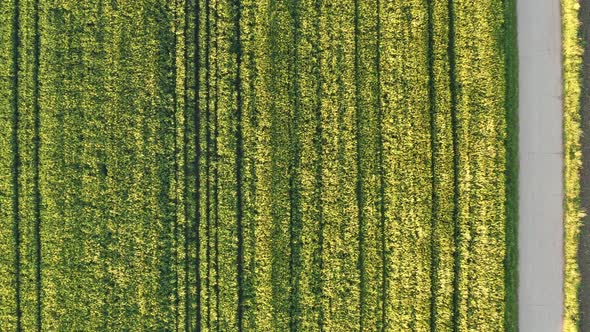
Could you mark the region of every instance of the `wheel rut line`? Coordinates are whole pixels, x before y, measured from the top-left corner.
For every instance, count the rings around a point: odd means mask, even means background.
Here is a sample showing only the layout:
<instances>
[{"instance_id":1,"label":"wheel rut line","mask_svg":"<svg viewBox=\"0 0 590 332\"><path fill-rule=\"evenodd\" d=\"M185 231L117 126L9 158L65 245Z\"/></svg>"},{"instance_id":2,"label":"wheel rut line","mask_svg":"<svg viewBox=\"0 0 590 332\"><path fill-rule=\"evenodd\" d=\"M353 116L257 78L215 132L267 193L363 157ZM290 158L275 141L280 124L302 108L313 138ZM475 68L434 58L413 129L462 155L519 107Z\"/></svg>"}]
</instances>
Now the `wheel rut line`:
<instances>
[{"instance_id":1,"label":"wheel rut line","mask_svg":"<svg viewBox=\"0 0 590 332\"><path fill-rule=\"evenodd\" d=\"M257 204L257 193L256 186L258 182L257 176L256 159L256 153L258 150L258 143L254 141L252 149L254 156L251 156L250 173L251 180L250 187L251 205L249 210L252 216L249 224L250 240L249 245L251 250L248 271L249 276L248 285L247 299L252 301L249 307L252 312L252 320L247 328L257 330L256 317L257 308L256 297L256 289L254 286L256 282L256 216L258 215ZM255 37L256 25L255 14L258 8L255 1L250 3L248 20L249 34L248 40L251 47L250 48L248 54L249 59L248 64L248 68L250 115L249 120L251 125L254 129L253 133L257 133L259 128L258 119L258 110L256 106L256 83L257 75L255 55L254 51L256 38Z\"/></svg>"},{"instance_id":2,"label":"wheel rut line","mask_svg":"<svg viewBox=\"0 0 590 332\"><path fill-rule=\"evenodd\" d=\"M449 60L449 74L451 105L451 114L453 149L453 185L454 189L453 198L453 223L454 227L453 234L453 238L455 242L455 250L453 254L454 267L453 268L453 292L452 305L453 309L452 320L452 327L454 332L459 331L459 322L460 318L459 313L459 296L460 252L460 246L459 209L459 199L460 195L459 186L459 165L460 161L459 157L458 130L457 101L457 90L458 88L456 74L455 34L455 21L454 0L448 0L447 6L449 18L448 41L447 53Z\"/></svg>"},{"instance_id":3,"label":"wheel rut line","mask_svg":"<svg viewBox=\"0 0 590 332\"><path fill-rule=\"evenodd\" d=\"M189 18L189 1L184 1L184 24L183 28L184 50L184 66L185 72L183 92L183 118L184 122L183 135L183 171L184 175L183 184L184 220L185 224L184 229L184 276L185 282L184 287L185 301L184 305L185 317L184 325L185 331L190 331L190 305L191 301L189 279L190 260L189 255L190 229L189 224L189 193L188 188L189 184L188 151L189 138L188 137L188 87L189 81L188 76L188 61L189 57L188 40Z\"/></svg>"},{"instance_id":4,"label":"wheel rut line","mask_svg":"<svg viewBox=\"0 0 590 332\"><path fill-rule=\"evenodd\" d=\"M195 47L194 66L195 86L194 84L195 106L194 124L195 132L194 140L195 148L195 179L194 183L195 189L194 197L195 205L195 222L194 226L195 240L195 261L196 289L195 328L197 332L202 331L201 301L202 283L201 279L200 248L201 244L200 233L201 213L200 215L201 195L200 185L201 181L200 177L201 143L200 131L201 117L200 92L200 73L201 69L200 58L200 15L201 11L200 4L200 0L196 0L194 9L195 19L194 35L193 35Z\"/></svg>"},{"instance_id":5,"label":"wheel rut line","mask_svg":"<svg viewBox=\"0 0 590 332\"><path fill-rule=\"evenodd\" d=\"M235 17L234 24L234 33L233 48L235 53L236 69L234 84L234 88L236 92L236 128L235 137L236 141L235 162L236 186L236 217L237 239L237 310L236 315L238 332L244 331L244 252L243 215L243 161L244 157L243 144L243 107L242 84L241 67L242 69L242 57L241 26L240 22L242 15L242 4L241 0L233 0L233 8Z\"/></svg>"},{"instance_id":6,"label":"wheel rut line","mask_svg":"<svg viewBox=\"0 0 590 332\"><path fill-rule=\"evenodd\" d=\"M409 94L410 89L409 85L408 80L402 79L401 83L402 87L403 103L404 105L403 110L407 115L410 111L411 107L411 101L409 97L410 93ZM416 268L411 269L411 273L412 287L410 291L410 298L416 298L416 290L417 286L416 273ZM409 331L416 332L416 307L411 305L411 319L409 322ZM406 44L410 42L410 38L412 31L406 27L403 31L401 40ZM411 71L413 69L409 69L405 61L401 67L401 73L400 77L404 78L408 77L408 71ZM404 11L409 10L410 6L404 7ZM404 59L408 58L408 54L404 53Z\"/></svg>"},{"instance_id":7,"label":"wheel rut line","mask_svg":"<svg viewBox=\"0 0 590 332\"><path fill-rule=\"evenodd\" d=\"M387 328L387 312L386 308L387 298L387 269L386 240L385 231L386 223L385 184L384 155L383 128L383 122L384 118L381 95L382 94L381 83L381 42L382 37L381 24L381 0L376 0L377 16L376 31L377 29L376 62L377 81L376 86L377 91L376 95L377 97L376 103L378 122L377 142L378 144L378 154L379 194L379 209L381 245L381 262L382 266L381 283L381 331L384 332Z\"/></svg>"},{"instance_id":8,"label":"wheel rut line","mask_svg":"<svg viewBox=\"0 0 590 332\"><path fill-rule=\"evenodd\" d=\"M321 75L322 66L321 49L321 24L322 6L323 0L314 0L316 18L314 23L315 35L316 41L313 46L313 51L316 56L316 72L315 78L317 83L316 90L316 102L315 111L316 119L315 137L316 163L315 167L316 171L317 186L316 190L316 207L318 215L318 247L315 255L317 262L317 285L315 303L316 308L318 311L318 330L323 332L325 315L322 303L322 299L324 295L324 262L323 258L324 252L324 208L322 200L323 186L324 188L323 177L323 147L322 104L322 91L323 87Z\"/></svg>"},{"instance_id":9,"label":"wheel rut line","mask_svg":"<svg viewBox=\"0 0 590 332\"><path fill-rule=\"evenodd\" d=\"M14 0L14 8L12 22L13 26L12 35L12 59L13 63L12 68L12 107L13 111L12 116L12 132L11 143L13 152L12 167L12 175L13 197L12 203L13 223L13 235L15 243L14 253L15 257L14 269L15 285L15 299L16 331L22 331L21 287L21 261L20 208L20 156L18 136L19 131L20 113L18 102L19 102L19 62L20 58L19 49L21 44L20 37L20 15L19 10L20 4L20 0Z\"/></svg>"},{"instance_id":10,"label":"wheel rut line","mask_svg":"<svg viewBox=\"0 0 590 332\"><path fill-rule=\"evenodd\" d=\"M271 276L273 309L273 318L272 327L283 328L283 324L288 325L288 319L290 319L290 313L286 299L289 296L288 283L280 280L276 280L275 276L282 274L282 269L286 270L284 261L290 253L291 249L290 244L284 246L283 250L275 250L271 252ZM269 49L270 57L269 70L270 76L268 81L270 95L279 95L279 77L281 68L278 59L280 54L279 43L279 39L277 35L278 25L278 0L268 0L268 9L266 18L269 23L268 38L266 47ZM284 179L277 180L279 174L282 172L280 162L277 157L279 151L279 147L277 143L280 139L276 129L279 125L280 119L280 115L278 111L277 101L271 99L269 104L270 130L270 154L271 158L270 162L271 182L270 195L271 199L276 199L280 197L279 188L279 181ZM271 208L271 214L272 228L270 238L271 246L276 245L279 247L284 243L279 243L282 238L282 229L280 211L276 208Z\"/></svg>"},{"instance_id":11,"label":"wheel rut line","mask_svg":"<svg viewBox=\"0 0 590 332\"><path fill-rule=\"evenodd\" d=\"M101 284L105 287L101 293L104 303L101 307L101 316L107 318L109 314L107 302L111 292L110 291L112 281L109 277L109 267L106 263L102 264L101 271L103 275L100 280ZM98 0L98 10L97 14L100 19L98 26L99 30L98 31L97 40L99 43L101 51L103 54L102 60L105 57L107 52L105 46L105 30L104 9L105 5L103 0ZM105 233L107 234L101 234L100 247L100 260L107 261L109 248L112 238L111 234ZM101 180L101 190L108 186L106 174ZM108 330L108 319L103 319L101 326L103 330ZM107 164L106 149L102 149L106 155L101 158L106 170ZM62 125L61 132L62 132L60 146L63 146L63 135L64 129ZM101 226L106 227L106 217L101 222ZM110 137L108 137L104 140L110 141ZM64 162L62 156L62 168Z\"/></svg>"},{"instance_id":12,"label":"wheel rut line","mask_svg":"<svg viewBox=\"0 0 590 332\"><path fill-rule=\"evenodd\" d=\"M354 70L355 92L355 101L356 153L356 166L357 168L355 193L357 205L358 239L358 245L359 251L358 264L360 288L359 301L359 330L364 332L364 315L366 296L366 284L364 254L365 241L363 232L364 230L364 217L363 208L364 204L362 195L363 191L362 166L361 155L362 147L362 133L361 129L362 123L362 119L360 79L360 25L360 8L359 0L354 0Z\"/></svg>"},{"instance_id":13,"label":"wheel rut line","mask_svg":"<svg viewBox=\"0 0 590 332\"><path fill-rule=\"evenodd\" d=\"M431 155L431 175L432 179L431 196L431 235L431 243L430 247L431 255L430 282L431 280L430 295L430 330L435 332L437 319L436 315L437 311L436 304L437 274L439 266L439 255L435 241L436 235L436 222L438 215L438 203L436 179L436 157L437 153L436 138L436 99L435 76L434 69L435 65L434 52L434 0L427 0L428 12L428 64L429 74L428 95L430 107L430 133Z\"/></svg>"},{"instance_id":14,"label":"wheel rut line","mask_svg":"<svg viewBox=\"0 0 590 332\"><path fill-rule=\"evenodd\" d=\"M467 276L466 287L466 317L465 317L467 329L471 331L472 329L473 321L469 319L469 312L471 312L472 304L473 301L472 296L474 286L471 280L476 280L472 277L475 272L473 266L474 262L474 258L472 254L476 241L476 237L478 237L475 226L474 218L468 218L467 222L466 233L469 235L466 241L467 250L464 258L466 267L464 269ZM478 121L481 121L477 113L475 113L467 119L466 131L468 134L476 132ZM476 195L471 190L467 196L466 205L469 211L469 216L477 215L474 209L476 209L471 202L477 201ZM472 160L466 163L466 167L471 171L473 169L472 175L476 183L479 174L478 170L482 168L477 164L477 160ZM474 18L474 13L468 13ZM470 166L472 165L476 165L472 168Z\"/></svg>"},{"instance_id":15,"label":"wheel rut line","mask_svg":"<svg viewBox=\"0 0 590 332\"><path fill-rule=\"evenodd\" d=\"M345 120L346 106L344 102L345 98L344 65L343 67L345 37L343 32L340 30L335 38L336 42L335 52L336 64L337 104L338 111L337 112L337 150L336 152L337 168L336 172L338 175L337 185L340 189L345 187L345 149L344 144ZM346 260L342 254L344 247L338 249L339 254L338 261L340 264L338 271L344 273L340 280L351 280L350 272L346 270ZM345 215L346 203L343 195L337 195L336 203L340 215ZM342 243L346 243L346 223L340 222L338 226L338 238ZM337 291L338 295L343 297L349 295L345 293L344 287L340 287ZM337 12L332 14L336 16Z\"/></svg>"},{"instance_id":16,"label":"wheel rut line","mask_svg":"<svg viewBox=\"0 0 590 332\"><path fill-rule=\"evenodd\" d=\"M300 304L300 291L299 287L301 270L301 235L302 222L300 196L301 185L300 172L301 142L299 137L301 108L300 102L299 63L299 47L301 26L298 0L289 1L292 24L293 43L291 68L292 82L291 101L293 105L292 124L289 128L290 140L292 148L292 155L289 164L289 199L290 203L289 232L290 260L289 259L290 281L289 328L291 332L298 331L301 323Z\"/></svg>"},{"instance_id":17,"label":"wheel rut line","mask_svg":"<svg viewBox=\"0 0 590 332\"><path fill-rule=\"evenodd\" d=\"M42 298L41 294L42 290L42 275L41 266L42 262L41 237L41 212L40 175L40 105L39 101L40 93L39 75L40 65L40 44L39 21L39 0L33 1L34 21L33 74L33 102L34 124L33 153L34 174L33 175L34 213L35 227L34 231L35 243L35 274L36 318L37 331L42 331Z\"/></svg>"},{"instance_id":18,"label":"wheel rut line","mask_svg":"<svg viewBox=\"0 0 590 332\"><path fill-rule=\"evenodd\" d=\"M173 129L174 133L173 137L174 141L173 147L174 187L174 207L173 226L174 260L174 300L175 322L175 331L179 330L180 305L179 286L179 241L179 224L178 220L179 206L179 169L178 155L179 151L178 142L179 138L178 131L178 95L177 91L178 75L177 55L178 43L178 7L178 0L174 0L173 5L173 31L174 35L172 48L174 56L172 60L173 82L173 91L172 95L173 101Z\"/></svg>"},{"instance_id":19,"label":"wheel rut line","mask_svg":"<svg viewBox=\"0 0 590 332\"><path fill-rule=\"evenodd\" d=\"M205 188L205 203L206 223L205 227L206 247L206 262L207 267L205 288L207 293L206 302L207 313L206 322L207 329L211 330L211 253L211 171L211 127L210 104L211 98L210 71L210 53L211 35L210 12L210 0L205 0L205 89L205 109L206 117L205 121L206 135L206 156L205 175L206 179Z\"/></svg>"},{"instance_id":20,"label":"wheel rut line","mask_svg":"<svg viewBox=\"0 0 590 332\"><path fill-rule=\"evenodd\" d=\"M217 144L219 135L218 103L220 94L219 87L219 65L218 28L218 22L219 18L218 11L218 0L215 0L215 15L214 19L215 27L215 38L213 47L215 51L215 78L214 82L215 96L213 104L214 118L214 136L213 145L215 166L213 170L214 185L213 186L214 216L214 226L215 230L214 245L215 254L214 256L215 266L214 270L215 276L215 305L216 321L215 328L216 332L220 332L220 326L219 322L220 312L220 302L219 298L220 294L219 253L219 213L218 209L219 203L219 159L218 146Z\"/></svg>"}]
</instances>

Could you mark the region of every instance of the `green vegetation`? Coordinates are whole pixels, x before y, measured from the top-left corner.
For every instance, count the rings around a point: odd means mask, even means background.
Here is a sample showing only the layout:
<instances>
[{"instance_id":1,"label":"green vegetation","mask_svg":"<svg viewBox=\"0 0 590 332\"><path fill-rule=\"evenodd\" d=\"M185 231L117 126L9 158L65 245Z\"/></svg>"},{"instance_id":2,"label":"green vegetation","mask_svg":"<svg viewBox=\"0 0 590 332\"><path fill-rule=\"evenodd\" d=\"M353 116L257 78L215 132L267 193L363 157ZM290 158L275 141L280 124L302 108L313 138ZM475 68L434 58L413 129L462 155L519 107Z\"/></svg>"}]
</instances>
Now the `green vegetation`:
<instances>
[{"instance_id":1,"label":"green vegetation","mask_svg":"<svg viewBox=\"0 0 590 332\"><path fill-rule=\"evenodd\" d=\"M471 331L516 331L516 65L514 1L370 0L196 0L11 0L0 3L0 228L0 329L62 331Z\"/></svg>"},{"instance_id":2,"label":"green vegetation","mask_svg":"<svg viewBox=\"0 0 590 332\"><path fill-rule=\"evenodd\" d=\"M506 84L505 89L506 135L505 139L506 149L506 183L505 212L506 216L505 233L506 250L504 263L505 273L505 288L504 292L505 314L504 320L505 324L504 331L518 332L518 245L518 225L519 215L518 208L519 196L518 189L519 185L518 172L518 148L519 142L518 127L518 68L517 33L516 0L504 1L504 34L505 80Z\"/></svg>"},{"instance_id":3,"label":"green vegetation","mask_svg":"<svg viewBox=\"0 0 590 332\"><path fill-rule=\"evenodd\" d=\"M579 331L578 327L580 312L578 294L580 282L580 273L578 263L579 234L583 215L580 205L580 175L582 164L582 147L580 141L582 133L581 126L580 100L582 91L582 59L583 49L580 38L580 21L578 15L580 5L578 0L563 0L562 5L562 28L564 90L564 177L565 189L564 215L565 266L564 291L565 295L564 331Z\"/></svg>"}]
</instances>

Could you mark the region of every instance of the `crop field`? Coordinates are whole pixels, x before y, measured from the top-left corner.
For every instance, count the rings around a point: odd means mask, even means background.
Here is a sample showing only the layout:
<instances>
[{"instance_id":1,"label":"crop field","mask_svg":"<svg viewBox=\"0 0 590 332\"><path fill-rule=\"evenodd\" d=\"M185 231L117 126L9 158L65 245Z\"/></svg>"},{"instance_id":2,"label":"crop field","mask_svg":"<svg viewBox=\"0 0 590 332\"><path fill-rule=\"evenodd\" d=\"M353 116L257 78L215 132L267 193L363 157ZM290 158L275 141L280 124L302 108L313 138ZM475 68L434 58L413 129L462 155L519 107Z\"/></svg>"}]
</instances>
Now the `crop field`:
<instances>
[{"instance_id":1,"label":"crop field","mask_svg":"<svg viewBox=\"0 0 590 332\"><path fill-rule=\"evenodd\" d=\"M517 104L515 5L513 0L71 0L4 0L0 2L0 331L516 331Z\"/></svg>"}]
</instances>

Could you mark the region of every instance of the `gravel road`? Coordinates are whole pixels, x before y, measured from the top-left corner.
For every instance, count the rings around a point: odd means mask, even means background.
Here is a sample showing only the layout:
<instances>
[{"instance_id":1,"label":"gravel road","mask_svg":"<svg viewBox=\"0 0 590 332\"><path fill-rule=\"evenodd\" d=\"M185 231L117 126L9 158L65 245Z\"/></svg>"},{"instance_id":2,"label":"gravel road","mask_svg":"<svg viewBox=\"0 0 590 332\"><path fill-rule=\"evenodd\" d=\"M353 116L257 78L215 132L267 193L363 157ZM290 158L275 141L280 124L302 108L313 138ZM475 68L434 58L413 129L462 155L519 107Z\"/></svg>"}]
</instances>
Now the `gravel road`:
<instances>
[{"instance_id":1,"label":"gravel road","mask_svg":"<svg viewBox=\"0 0 590 332\"><path fill-rule=\"evenodd\" d=\"M561 32L560 0L519 0L517 6L518 21L519 71L520 162L519 185L520 198L519 247L519 323L521 332L561 332L563 308L563 213L562 200L563 194L562 119Z\"/></svg>"}]
</instances>

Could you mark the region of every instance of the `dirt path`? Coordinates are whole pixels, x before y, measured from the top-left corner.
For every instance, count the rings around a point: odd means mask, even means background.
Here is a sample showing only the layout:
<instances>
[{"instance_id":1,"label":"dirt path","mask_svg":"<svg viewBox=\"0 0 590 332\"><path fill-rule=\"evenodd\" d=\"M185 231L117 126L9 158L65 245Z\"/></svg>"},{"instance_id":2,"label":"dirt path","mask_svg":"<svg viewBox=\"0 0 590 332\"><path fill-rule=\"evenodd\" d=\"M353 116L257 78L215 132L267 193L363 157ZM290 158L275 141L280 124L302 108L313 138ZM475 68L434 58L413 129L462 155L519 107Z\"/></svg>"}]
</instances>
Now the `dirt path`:
<instances>
[{"instance_id":1,"label":"dirt path","mask_svg":"<svg viewBox=\"0 0 590 332\"><path fill-rule=\"evenodd\" d=\"M562 200L563 195L562 122L562 102L560 0L518 0L518 19L519 73L520 160L519 185L520 198L519 245L519 323L521 332L554 332L561 331L563 308L563 234L562 219L563 215Z\"/></svg>"}]
</instances>

